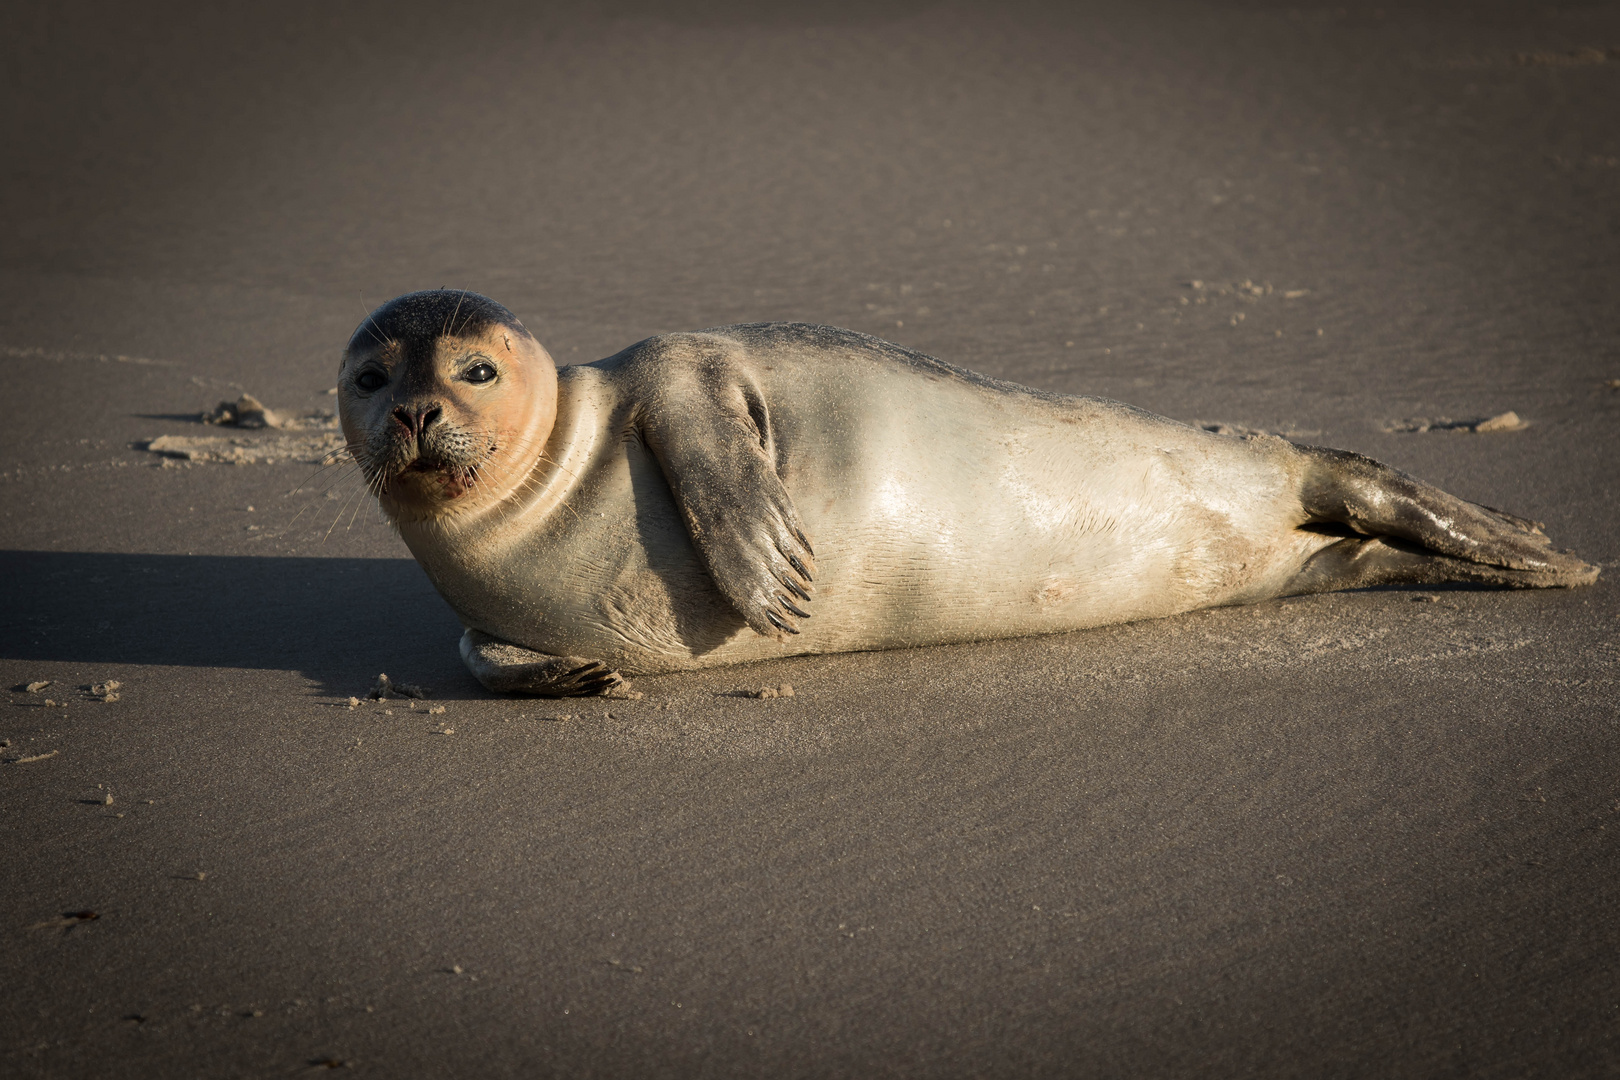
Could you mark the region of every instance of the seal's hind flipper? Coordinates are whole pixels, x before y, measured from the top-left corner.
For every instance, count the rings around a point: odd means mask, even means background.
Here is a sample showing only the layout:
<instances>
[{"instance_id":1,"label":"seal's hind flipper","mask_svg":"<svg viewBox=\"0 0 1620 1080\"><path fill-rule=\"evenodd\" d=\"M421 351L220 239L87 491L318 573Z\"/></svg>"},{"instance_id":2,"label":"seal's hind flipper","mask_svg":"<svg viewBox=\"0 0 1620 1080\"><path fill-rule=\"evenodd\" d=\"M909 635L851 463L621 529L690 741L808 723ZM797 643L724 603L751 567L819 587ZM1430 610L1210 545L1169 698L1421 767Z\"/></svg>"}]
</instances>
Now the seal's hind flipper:
<instances>
[{"instance_id":1,"label":"seal's hind flipper","mask_svg":"<svg viewBox=\"0 0 1620 1080\"><path fill-rule=\"evenodd\" d=\"M1391 467L1352 452L1314 447L1299 447L1308 460L1300 501L1312 521L1341 524L1360 536L1394 539L1438 555L1484 567L1523 572L1522 587L1578 585L1594 581L1599 571L1576 557L1555 551L1537 523L1458 498ZM1436 580L1496 580L1487 578L1450 576Z\"/></svg>"},{"instance_id":2,"label":"seal's hind flipper","mask_svg":"<svg viewBox=\"0 0 1620 1080\"><path fill-rule=\"evenodd\" d=\"M599 661L539 653L469 628L461 638L460 653L469 670L489 691L547 697L600 696L618 698L640 698L640 693L631 690L623 677Z\"/></svg>"},{"instance_id":3,"label":"seal's hind flipper","mask_svg":"<svg viewBox=\"0 0 1620 1080\"><path fill-rule=\"evenodd\" d=\"M769 411L760 391L738 366L730 362L721 345L694 335L690 353L666 354L649 377L656 384L657 401L639 417L639 430L661 467L693 541L718 588L755 631L780 642L800 632L798 622L808 617L815 556L791 497L778 474ZM683 343L671 342L671 353Z\"/></svg>"},{"instance_id":4,"label":"seal's hind flipper","mask_svg":"<svg viewBox=\"0 0 1620 1080\"><path fill-rule=\"evenodd\" d=\"M1592 583L1598 577L1598 569L1561 555L1578 566L1578 570L1522 570L1493 566L1435 553L1404 541L1381 537L1347 537L1329 545L1312 556L1281 595L1296 595L1401 584L1432 585L1467 582L1509 588L1573 587Z\"/></svg>"}]
</instances>

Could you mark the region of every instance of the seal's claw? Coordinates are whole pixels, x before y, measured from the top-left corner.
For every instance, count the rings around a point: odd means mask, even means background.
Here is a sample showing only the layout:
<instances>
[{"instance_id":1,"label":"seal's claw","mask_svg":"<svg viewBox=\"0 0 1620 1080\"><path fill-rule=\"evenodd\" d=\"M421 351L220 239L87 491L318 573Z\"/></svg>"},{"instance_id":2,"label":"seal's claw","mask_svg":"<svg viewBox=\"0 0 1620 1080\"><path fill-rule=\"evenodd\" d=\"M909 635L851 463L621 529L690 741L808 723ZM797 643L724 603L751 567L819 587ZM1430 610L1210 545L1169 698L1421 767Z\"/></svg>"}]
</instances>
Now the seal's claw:
<instances>
[{"instance_id":1,"label":"seal's claw","mask_svg":"<svg viewBox=\"0 0 1620 1080\"><path fill-rule=\"evenodd\" d=\"M1545 523L1521 517L1484 504L1473 504L1511 525L1522 532L1540 539L1546 546L1550 546L1550 539L1545 536Z\"/></svg>"},{"instance_id":2,"label":"seal's claw","mask_svg":"<svg viewBox=\"0 0 1620 1080\"><path fill-rule=\"evenodd\" d=\"M469 628L461 639L461 654L470 671L488 689L497 693L511 693L547 697L603 696L616 697L640 696L629 690L623 676L600 661L577 657L561 657L527 649Z\"/></svg>"},{"instance_id":3,"label":"seal's claw","mask_svg":"<svg viewBox=\"0 0 1620 1080\"><path fill-rule=\"evenodd\" d=\"M802 586L790 575L778 574L778 579L783 586L797 597L807 603L810 599L808 592L808 586Z\"/></svg>"},{"instance_id":4,"label":"seal's claw","mask_svg":"<svg viewBox=\"0 0 1620 1080\"><path fill-rule=\"evenodd\" d=\"M791 551L783 549L779 546L779 550L788 563L807 584L813 581L813 576L811 572ZM808 544L804 544L805 548L808 552ZM784 575L784 582L789 581ZM798 585L792 585L796 590Z\"/></svg>"},{"instance_id":5,"label":"seal's claw","mask_svg":"<svg viewBox=\"0 0 1620 1080\"><path fill-rule=\"evenodd\" d=\"M608 696L611 692L627 686L626 680L619 674L600 661L593 661L580 667L569 675L576 680L574 693L569 696Z\"/></svg>"},{"instance_id":6,"label":"seal's claw","mask_svg":"<svg viewBox=\"0 0 1620 1080\"><path fill-rule=\"evenodd\" d=\"M778 596L777 601L781 606L794 615L803 618L810 618L810 613L805 611L794 603L786 596Z\"/></svg>"}]
</instances>

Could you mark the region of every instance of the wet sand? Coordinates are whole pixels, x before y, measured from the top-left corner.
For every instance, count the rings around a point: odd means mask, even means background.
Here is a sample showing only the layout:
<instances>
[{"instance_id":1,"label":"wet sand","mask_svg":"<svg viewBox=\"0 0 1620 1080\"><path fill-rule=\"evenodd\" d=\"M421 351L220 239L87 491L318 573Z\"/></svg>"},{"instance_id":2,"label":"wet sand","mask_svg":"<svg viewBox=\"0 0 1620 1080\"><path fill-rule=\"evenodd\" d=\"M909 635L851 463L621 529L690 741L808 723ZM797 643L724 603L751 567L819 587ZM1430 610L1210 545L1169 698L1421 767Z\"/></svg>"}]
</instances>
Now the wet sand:
<instances>
[{"instance_id":1,"label":"wet sand","mask_svg":"<svg viewBox=\"0 0 1620 1080\"><path fill-rule=\"evenodd\" d=\"M1070 7L840 4L807 13L721 4L449 9L302 5L251 16L177 5L131 14L82 6L21 15L5 50L11 166L0 180L0 351L9 417L0 439L0 665L0 723L0 1073L24 1077L280 1075L337 1065L380 1076L1608 1076L1620 1069L1620 686L1620 351L1614 290L1620 279L1620 15L1613 6L1409 5L1384 9L1161 2ZM220 428L198 416L246 391L286 417L328 410L339 349L366 310L402 290L471 287L511 306L562 363L592 360L652 333L774 318L840 324L1041 389L1115 397L1191 423L1268 432L1371 454L1467 497L1544 522L1554 540L1609 568L1585 591L1385 590L1302 598L1051 638L778 662L635 682L643 701L495 700L460 667L456 621L342 467L316 473L323 431ZM367 699L381 671L434 697Z\"/></svg>"}]
</instances>

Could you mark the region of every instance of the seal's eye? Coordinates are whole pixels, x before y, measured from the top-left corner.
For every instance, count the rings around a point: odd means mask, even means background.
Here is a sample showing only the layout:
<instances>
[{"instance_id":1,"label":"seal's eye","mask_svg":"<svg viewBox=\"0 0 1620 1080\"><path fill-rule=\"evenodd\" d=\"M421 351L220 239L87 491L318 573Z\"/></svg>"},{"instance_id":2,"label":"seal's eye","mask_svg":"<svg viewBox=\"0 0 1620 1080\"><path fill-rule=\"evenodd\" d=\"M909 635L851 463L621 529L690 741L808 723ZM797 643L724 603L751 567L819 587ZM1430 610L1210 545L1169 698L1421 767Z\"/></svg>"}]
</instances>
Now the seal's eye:
<instances>
[{"instance_id":1,"label":"seal's eye","mask_svg":"<svg viewBox=\"0 0 1620 1080\"><path fill-rule=\"evenodd\" d=\"M496 369L490 364L486 362L480 362L467 370L464 374L466 381L474 383L483 383L493 380L497 374Z\"/></svg>"},{"instance_id":2,"label":"seal's eye","mask_svg":"<svg viewBox=\"0 0 1620 1080\"><path fill-rule=\"evenodd\" d=\"M355 379L356 386L363 391L375 391L386 385L389 379L381 372L374 369L361 372Z\"/></svg>"}]
</instances>

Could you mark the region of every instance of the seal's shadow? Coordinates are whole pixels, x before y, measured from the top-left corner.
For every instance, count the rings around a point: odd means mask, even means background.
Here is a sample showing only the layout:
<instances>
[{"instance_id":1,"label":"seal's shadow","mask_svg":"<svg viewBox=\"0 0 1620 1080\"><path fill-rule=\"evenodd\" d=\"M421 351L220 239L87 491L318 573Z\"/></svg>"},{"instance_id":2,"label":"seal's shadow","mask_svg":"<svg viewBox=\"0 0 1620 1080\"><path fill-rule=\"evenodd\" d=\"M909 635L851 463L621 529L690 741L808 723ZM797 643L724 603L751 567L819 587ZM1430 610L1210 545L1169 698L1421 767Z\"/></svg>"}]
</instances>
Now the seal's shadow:
<instances>
[{"instance_id":1,"label":"seal's shadow","mask_svg":"<svg viewBox=\"0 0 1620 1080\"><path fill-rule=\"evenodd\" d=\"M192 556L13 551L0 552L0 658L15 660L293 670L319 682L329 693L346 692L381 671L448 691L483 694L458 659L459 623L414 560L394 559Z\"/></svg>"}]
</instances>

